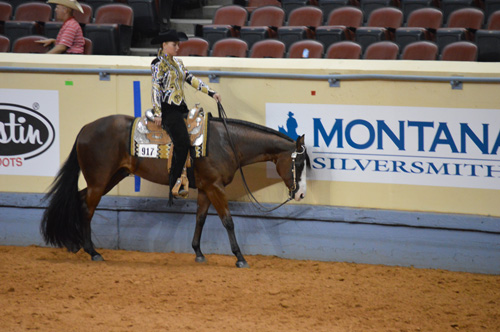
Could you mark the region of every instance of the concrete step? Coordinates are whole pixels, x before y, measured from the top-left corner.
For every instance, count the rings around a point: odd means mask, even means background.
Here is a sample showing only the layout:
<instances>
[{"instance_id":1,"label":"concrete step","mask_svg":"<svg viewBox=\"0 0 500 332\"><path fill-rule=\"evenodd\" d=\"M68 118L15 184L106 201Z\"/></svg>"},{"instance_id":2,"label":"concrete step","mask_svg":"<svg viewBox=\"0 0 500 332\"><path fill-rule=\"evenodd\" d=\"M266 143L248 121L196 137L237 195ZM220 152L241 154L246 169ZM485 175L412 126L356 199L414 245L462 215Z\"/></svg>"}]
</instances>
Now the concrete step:
<instances>
[{"instance_id":1,"label":"concrete step","mask_svg":"<svg viewBox=\"0 0 500 332\"><path fill-rule=\"evenodd\" d=\"M198 8L191 9L185 8L181 8L176 12L175 17L176 18L185 18L204 19L208 19L212 20L216 10L222 6L220 5L209 5Z\"/></svg>"},{"instance_id":2,"label":"concrete step","mask_svg":"<svg viewBox=\"0 0 500 332\"><path fill-rule=\"evenodd\" d=\"M172 29L176 29L177 31L181 31L185 33L189 36L194 36L195 34L195 26L198 24L202 25L211 24L213 20L209 19L201 19L183 18L181 19L177 18L175 19L171 19L171 25Z\"/></svg>"},{"instance_id":3,"label":"concrete step","mask_svg":"<svg viewBox=\"0 0 500 332\"><path fill-rule=\"evenodd\" d=\"M206 3L206 5L217 5L222 6L229 5L233 4L233 0L207 0Z\"/></svg>"},{"instance_id":4,"label":"concrete step","mask_svg":"<svg viewBox=\"0 0 500 332\"><path fill-rule=\"evenodd\" d=\"M132 56L142 56L155 57L157 54L158 48L144 47L132 47L130 50Z\"/></svg>"}]
</instances>

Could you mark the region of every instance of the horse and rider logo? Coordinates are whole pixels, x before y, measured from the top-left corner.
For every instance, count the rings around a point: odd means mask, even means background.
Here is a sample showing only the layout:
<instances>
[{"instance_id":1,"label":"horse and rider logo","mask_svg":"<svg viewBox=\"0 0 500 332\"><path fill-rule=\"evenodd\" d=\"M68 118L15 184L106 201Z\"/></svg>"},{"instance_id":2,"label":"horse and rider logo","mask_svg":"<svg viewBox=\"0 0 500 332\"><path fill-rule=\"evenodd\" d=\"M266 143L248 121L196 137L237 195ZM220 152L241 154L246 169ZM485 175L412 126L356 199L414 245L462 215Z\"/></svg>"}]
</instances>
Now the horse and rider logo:
<instances>
[{"instance_id":1,"label":"horse and rider logo","mask_svg":"<svg viewBox=\"0 0 500 332\"><path fill-rule=\"evenodd\" d=\"M279 126L278 130L279 130L280 134L281 132L296 141L299 136L298 132L297 134L298 123L296 119L294 117L294 113L290 111L288 113L288 118L286 122L286 130L283 126Z\"/></svg>"}]
</instances>

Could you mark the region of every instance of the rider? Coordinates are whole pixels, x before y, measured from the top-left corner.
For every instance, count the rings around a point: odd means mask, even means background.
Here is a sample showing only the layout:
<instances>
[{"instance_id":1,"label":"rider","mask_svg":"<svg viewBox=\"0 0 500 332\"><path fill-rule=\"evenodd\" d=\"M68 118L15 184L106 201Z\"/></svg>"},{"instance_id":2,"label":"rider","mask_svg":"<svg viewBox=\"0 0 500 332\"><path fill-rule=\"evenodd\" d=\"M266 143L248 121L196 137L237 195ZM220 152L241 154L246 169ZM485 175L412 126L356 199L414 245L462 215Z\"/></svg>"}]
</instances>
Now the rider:
<instances>
[{"instance_id":1,"label":"rider","mask_svg":"<svg viewBox=\"0 0 500 332\"><path fill-rule=\"evenodd\" d=\"M204 83L189 72L184 65L181 60L175 57L179 49L179 42L188 39L186 34L172 29L165 32L161 32L158 36L152 39L151 44L162 44L156 58L151 62L152 80L152 100L155 124L162 126L170 136L174 145L172 166L169 177L170 193L168 202L172 203L172 189L176 181L180 181L180 177L188 154L190 143L188 132L184 120L188 112L188 109L185 102L184 87L184 81L188 83L194 88L203 92L214 98L218 102L222 101L220 95L216 92L212 90ZM179 191L179 196L186 197L188 188Z\"/></svg>"}]
</instances>

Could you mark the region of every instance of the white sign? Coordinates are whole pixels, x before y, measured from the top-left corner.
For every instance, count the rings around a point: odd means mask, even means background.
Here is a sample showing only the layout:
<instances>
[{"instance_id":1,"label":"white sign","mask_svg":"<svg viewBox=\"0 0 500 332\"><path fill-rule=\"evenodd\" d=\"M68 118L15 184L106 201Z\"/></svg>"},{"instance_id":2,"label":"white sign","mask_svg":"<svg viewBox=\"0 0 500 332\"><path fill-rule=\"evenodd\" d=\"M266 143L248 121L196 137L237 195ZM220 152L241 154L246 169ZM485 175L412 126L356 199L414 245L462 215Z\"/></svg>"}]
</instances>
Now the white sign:
<instances>
[{"instance_id":1,"label":"white sign","mask_svg":"<svg viewBox=\"0 0 500 332\"><path fill-rule=\"evenodd\" d=\"M309 179L319 180L420 185L491 189L500 189L500 109L476 109L341 105L288 104L268 103L266 107L266 125L294 138L305 133L308 151L312 164L312 172L308 172Z\"/></svg>"},{"instance_id":2,"label":"white sign","mask_svg":"<svg viewBox=\"0 0 500 332\"><path fill-rule=\"evenodd\" d=\"M0 89L0 175L53 176L57 175L60 165L59 132L59 91L43 90L11 89Z\"/></svg>"},{"instance_id":3,"label":"white sign","mask_svg":"<svg viewBox=\"0 0 500 332\"><path fill-rule=\"evenodd\" d=\"M135 154L139 157L154 158L158 158L158 145L156 144L144 144L140 143L142 144L138 144L137 153Z\"/></svg>"}]
</instances>

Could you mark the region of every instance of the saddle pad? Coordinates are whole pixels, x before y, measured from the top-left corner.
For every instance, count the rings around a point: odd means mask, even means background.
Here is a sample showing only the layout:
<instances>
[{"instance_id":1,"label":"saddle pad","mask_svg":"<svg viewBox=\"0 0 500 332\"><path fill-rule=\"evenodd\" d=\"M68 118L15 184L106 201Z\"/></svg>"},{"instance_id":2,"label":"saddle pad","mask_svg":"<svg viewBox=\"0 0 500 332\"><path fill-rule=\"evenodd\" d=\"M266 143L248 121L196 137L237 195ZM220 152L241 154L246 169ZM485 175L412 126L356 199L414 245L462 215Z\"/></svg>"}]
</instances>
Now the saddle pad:
<instances>
[{"instance_id":1,"label":"saddle pad","mask_svg":"<svg viewBox=\"0 0 500 332\"><path fill-rule=\"evenodd\" d=\"M134 119L130 137L130 152L132 156L147 158L169 159L173 150L173 143L165 130L155 125L153 121L149 120L146 116ZM188 114L186 121L187 128L189 133L191 146L194 151L193 155L195 159L206 156L207 130L207 118L204 113L202 108L193 108Z\"/></svg>"}]
</instances>

